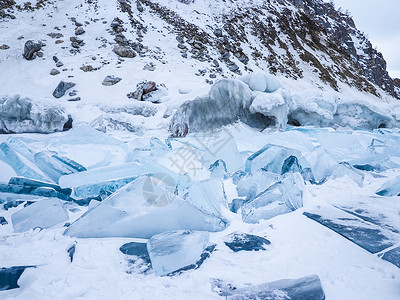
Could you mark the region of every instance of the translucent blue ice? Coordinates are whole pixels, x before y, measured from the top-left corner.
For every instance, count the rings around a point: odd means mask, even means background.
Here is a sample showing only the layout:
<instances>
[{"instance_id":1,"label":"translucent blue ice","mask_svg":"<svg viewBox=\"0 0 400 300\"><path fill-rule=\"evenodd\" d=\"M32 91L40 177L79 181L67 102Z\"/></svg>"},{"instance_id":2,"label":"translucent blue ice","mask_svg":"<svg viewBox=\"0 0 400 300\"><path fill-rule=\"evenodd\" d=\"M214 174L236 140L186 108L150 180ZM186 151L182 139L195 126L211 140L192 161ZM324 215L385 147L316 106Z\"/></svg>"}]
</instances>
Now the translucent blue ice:
<instances>
[{"instance_id":1,"label":"translucent blue ice","mask_svg":"<svg viewBox=\"0 0 400 300\"><path fill-rule=\"evenodd\" d=\"M153 269L156 275L163 276L167 275L186 266L196 263L200 258L203 251L206 247L209 240L209 232L181 231L169 231L153 236L147 243L147 247L150 257Z\"/></svg>"},{"instance_id":2,"label":"translucent blue ice","mask_svg":"<svg viewBox=\"0 0 400 300\"><path fill-rule=\"evenodd\" d=\"M48 228L60 223L68 220L68 214L62 204L60 200L56 199L50 199L48 200L42 200L34 203L20 210L13 214L11 218L13 226L15 232L22 232L27 231L31 229L37 228L41 228L43 229Z\"/></svg>"},{"instance_id":3,"label":"translucent blue ice","mask_svg":"<svg viewBox=\"0 0 400 300\"><path fill-rule=\"evenodd\" d=\"M84 238L97 237L122 237L149 238L156 234L166 231L175 230L222 231L227 225L227 221L223 219L207 213L199 209L192 204L182 199L169 191L164 182L158 178L142 176L122 188L103 201L97 206L91 209L80 218L69 226L65 233L66 235Z\"/></svg>"}]
</instances>

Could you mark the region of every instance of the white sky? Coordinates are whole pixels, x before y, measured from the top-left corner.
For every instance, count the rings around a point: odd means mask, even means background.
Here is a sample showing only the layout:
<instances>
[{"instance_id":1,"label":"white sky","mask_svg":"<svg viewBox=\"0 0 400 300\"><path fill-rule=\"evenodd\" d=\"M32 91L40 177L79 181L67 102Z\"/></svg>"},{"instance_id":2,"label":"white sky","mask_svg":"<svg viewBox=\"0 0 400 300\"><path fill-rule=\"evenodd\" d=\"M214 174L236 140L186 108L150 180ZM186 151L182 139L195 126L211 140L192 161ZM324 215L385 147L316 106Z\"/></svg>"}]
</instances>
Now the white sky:
<instances>
[{"instance_id":1,"label":"white sky","mask_svg":"<svg viewBox=\"0 0 400 300\"><path fill-rule=\"evenodd\" d=\"M358 29L366 33L374 47L376 46L378 51L382 52L387 64L387 68L389 73L392 78L400 78L400 0L333 0L336 8L342 7L344 10L348 9L352 15Z\"/></svg>"}]
</instances>

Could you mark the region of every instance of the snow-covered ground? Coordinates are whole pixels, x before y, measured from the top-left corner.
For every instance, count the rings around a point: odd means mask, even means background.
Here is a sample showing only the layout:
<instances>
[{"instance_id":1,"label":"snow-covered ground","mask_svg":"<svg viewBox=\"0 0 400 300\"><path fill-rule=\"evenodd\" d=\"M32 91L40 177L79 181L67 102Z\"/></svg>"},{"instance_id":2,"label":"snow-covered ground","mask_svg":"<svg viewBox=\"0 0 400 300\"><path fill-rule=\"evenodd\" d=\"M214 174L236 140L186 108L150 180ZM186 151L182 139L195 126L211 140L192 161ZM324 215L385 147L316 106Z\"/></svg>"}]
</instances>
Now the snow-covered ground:
<instances>
[{"instance_id":1,"label":"snow-covered ground","mask_svg":"<svg viewBox=\"0 0 400 300\"><path fill-rule=\"evenodd\" d=\"M144 56L120 59L113 51L114 43L110 25L116 16L124 22L125 37L134 40L137 34L129 25L128 15L121 13L114 1L101 0L91 4L84 1L56 1L33 13L15 12L16 18L0 21L0 42L9 45L9 49L0 50L0 96L12 97L17 94L30 99L40 107L57 107L73 117L73 127L70 131L47 134L1 134L0 140L15 150L18 157L42 179L74 190L74 196L101 177L103 181L153 174L163 174L172 181L163 182L179 200L194 206L197 215L209 215L222 220L228 225L224 230L210 232L209 244L216 244L215 249L198 269L186 271L174 276L158 276L141 261L132 262L132 258L118 250L123 244L134 241L144 242L148 240L108 233L106 228L99 229L106 237L78 238L65 233L66 227L75 226L77 232L82 229L76 220L89 210L80 220L95 215L88 224L94 227L111 216L105 214L96 219L96 211L108 206L93 201L87 206L61 200L69 218L47 229L34 228L21 232L15 229L14 214L25 209L26 201L38 202L45 198L40 196L0 193L0 217L4 217L8 224L0 225L0 267L36 266L25 270L18 282L19 289L0 291L0 299L222 299L214 283L218 280L239 288L285 279L295 279L315 274L319 276L326 299L400 299L400 272L398 259L391 263L379 257L400 245L400 203L397 196L380 196L376 193L382 185L400 174L400 135L397 129L375 129L380 125L397 126L398 104L390 96L376 97L341 84L341 94L313 79L311 73L296 81L280 76L266 81L240 77L221 64L222 73L216 73L216 79L195 75L205 68L210 73L210 63L182 57L176 46L176 35L168 29L168 25L145 10L139 17L150 27L141 44L148 47ZM247 177L247 184L264 184L261 167L249 166L248 158L268 144L288 148L295 154L302 168L311 170L315 178L310 181L303 172L301 205L292 211L252 224L243 221L241 208L236 214L228 209L234 199L247 197L238 195L238 180ZM205 78L215 81L226 78L229 88L220 83L221 90L234 97L239 88L249 99L242 98L228 109L243 109L273 117L284 127L289 115L304 125L314 124L323 127L330 125L336 128L298 127L254 129L234 118L212 133L202 133L200 129L214 127L202 122L225 117L223 112L202 110L206 115L192 127L193 118L184 119L174 118L178 125L189 125L189 134L182 138L170 138L169 127L174 114L185 101L194 99L207 104L210 87ZM306 216L305 212L333 218L337 215L350 217L382 233L390 245L381 251L368 251L357 244L360 240L350 240ZM84 166L88 171L61 176L55 180L41 168L34 154L42 152L48 156L66 157ZM271 243L264 251L234 252L225 245L226 236L234 232L242 232L267 238ZM137 83L150 80L167 87L169 93L156 104L129 99L126 95L135 91ZM198 1L190 9L184 4L166 0L159 3L184 11L188 9L187 18L195 18L194 10L200 12L196 22L206 30L208 17L221 8L218 4L202 5ZM44 41L43 57L28 61L22 55L26 40ZM4 163L0 147L0 183L6 185L12 177L23 175L13 162ZM86 33L78 36L86 43L73 55L70 40L77 26L72 18L81 23ZM51 95L61 80L77 83L64 97L57 99ZM114 205L126 213L135 215L136 205L118 201L118 191ZM220 158L226 164L227 174L220 169L211 173L208 167ZM132 194L132 201L146 200L148 190L144 187ZM121 77L121 81L112 86L101 85L107 75ZM267 171L282 167L283 159L277 155ZM16 200L24 201L16 207L5 209L3 205ZM79 68L87 64L99 69L85 73ZM150 224L165 224L156 218L148 220L143 229ZM74 244L75 250L72 263L67 251ZM52 56L56 56L64 65L58 68ZM48 33L62 33L61 38L51 38ZM154 71L142 69L150 63L155 65ZM17 146L22 143L32 150L26 152ZM59 69L60 75L49 75L52 68ZM250 62L249 68L266 72ZM76 96L67 96L72 89L78 91ZM269 185L256 192L256 196L268 189ZM277 183L285 179L279 171ZM67 101L77 96L81 97L81 101ZM272 83L277 82L276 88L266 89ZM97 132L88 125L102 131Z\"/></svg>"}]
</instances>

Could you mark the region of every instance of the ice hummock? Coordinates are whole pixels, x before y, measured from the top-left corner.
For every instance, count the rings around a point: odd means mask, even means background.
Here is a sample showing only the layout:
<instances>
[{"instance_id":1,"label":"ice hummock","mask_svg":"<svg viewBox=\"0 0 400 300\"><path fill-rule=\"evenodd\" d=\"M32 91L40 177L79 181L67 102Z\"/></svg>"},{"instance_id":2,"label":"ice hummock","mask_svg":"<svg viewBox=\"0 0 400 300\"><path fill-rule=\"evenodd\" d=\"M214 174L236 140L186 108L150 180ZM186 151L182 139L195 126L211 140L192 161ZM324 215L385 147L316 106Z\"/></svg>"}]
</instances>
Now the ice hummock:
<instances>
[{"instance_id":1,"label":"ice hummock","mask_svg":"<svg viewBox=\"0 0 400 300\"><path fill-rule=\"evenodd\" d=\"M11 218L13 226L15 232L22 232L30 230L38 227L42 229L48 228L60 223L68 220L68 214L60 200L56 199L51 199L47 200L42 200L34 203L20 210L13 214Z\"/></svg>"},{"instance_id":2,"label":"ice hummock","mask_svg":"<svg viewBox=\"0 0 400 300\"><path fill-rule=\"evenodd\" d=\"M18 95L13 96L0 97L0 133L50 133L58 131L63 131L64 125L68 120L68 115L65 111L59 104L55 105L48 102L38 101L37 99L33 100L29 98L23 98Z\"/></svg>"},{"instance_id":3,"label":"ice hummock","mask_svg":"<svg viewBox=\"0 0 400 300\"><path fill-rule=\"evenodd\" d=\"M174 194L169 191L162 184L158 184L159 180L150 176L142 176L122 188L83 215L78 220L71 224L65 232L66 235L83 238L98 237L118 237L149 238L154 235L165 231L178 230L221 231L227 226L227 220L205 212Z\"/></svg>"},{"instance_id":4,"label":"ice hummock","mask_svg":"<svg viewBox=\"0 0 400 300\"><path fill-rule=\"evenodd\" d=\"M185 102L176 112L171 121L170 130L174 136L184 136L188 133L193 132L212 130L239 120L241 116L244 116L250 105L252 100L252 92L246 84L238 80L228 79L224 79L215 83L211 88L208 95L196 98L195 100Z\"/></svg>"},{"instance_id":5,"label":"ice hummock","mask_svg":"<svg viewBox=\"0 0 400 300\"><path fill-rule=\"evenodd\" d=\"M303 197L304 181L302 177L299 173L288 173L283 180L273 185L255 197L254 199L244 203L241 207L242 215L242 220L247 223L257 223L261 220L267 220L281 214L289 213L303 206Z\"/></svg>"},{"instance_id":6,"label":"ice hummock","mask_svg":"<svg viewBox=\"0 0 400 300\"><path fill-rule=\"evenodd\" d=\"M173 231L165 232L152 236L151 238L147 243L147 247L150 257L153 269L156 275L161 276L167 275L182 268L196 263L201 258L201 254L208 244L209 238L209 233L202 231L181 231Z\"/></svg>"}]
</instances>

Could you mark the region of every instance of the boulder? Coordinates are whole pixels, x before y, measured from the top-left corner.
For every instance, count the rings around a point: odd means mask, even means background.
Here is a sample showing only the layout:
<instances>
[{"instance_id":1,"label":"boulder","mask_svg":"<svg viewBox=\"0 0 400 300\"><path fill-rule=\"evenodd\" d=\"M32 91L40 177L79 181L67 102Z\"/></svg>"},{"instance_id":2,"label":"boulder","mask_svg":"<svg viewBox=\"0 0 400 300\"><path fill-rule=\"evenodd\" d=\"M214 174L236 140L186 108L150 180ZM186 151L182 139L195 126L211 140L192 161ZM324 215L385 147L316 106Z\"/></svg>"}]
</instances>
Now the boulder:
<instances>
[{"instance_id":1,"label":"boulder","mask_svg":"<svg viewBox=\"0 0 400 300\"><path fill-rule=\"evenodd\" d=\"M36 58L36 56L37 52L41 50L42 46L43 45L39 42L40 43L36 43L32 40L28 40L25 44L24 49L24 57L28 60L32 60Z\"/></svg>"},{"instance_id":2,"label":"boulder","mask_svg":"<svg viewBox=\"0 0 400 300\"><path fill-rule=\"evenodd\" d=\"M67 90L75 86L76 84L72 82L70 82L60 81L60 82L56 88L53 93L53 96L56 98L60 98L64 95Z\"/></svg>"}]
</instances>

